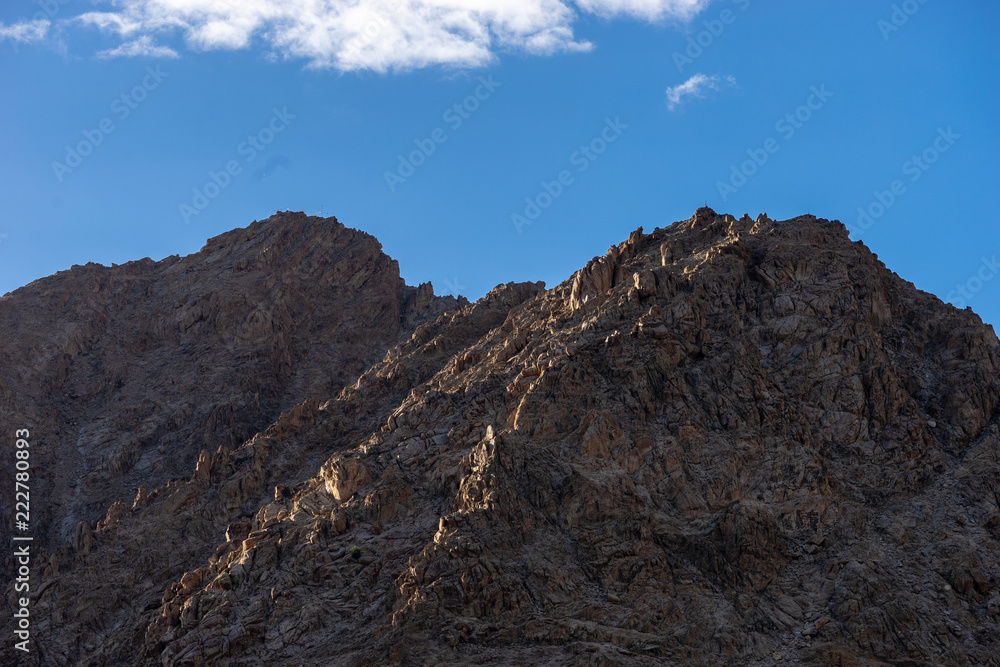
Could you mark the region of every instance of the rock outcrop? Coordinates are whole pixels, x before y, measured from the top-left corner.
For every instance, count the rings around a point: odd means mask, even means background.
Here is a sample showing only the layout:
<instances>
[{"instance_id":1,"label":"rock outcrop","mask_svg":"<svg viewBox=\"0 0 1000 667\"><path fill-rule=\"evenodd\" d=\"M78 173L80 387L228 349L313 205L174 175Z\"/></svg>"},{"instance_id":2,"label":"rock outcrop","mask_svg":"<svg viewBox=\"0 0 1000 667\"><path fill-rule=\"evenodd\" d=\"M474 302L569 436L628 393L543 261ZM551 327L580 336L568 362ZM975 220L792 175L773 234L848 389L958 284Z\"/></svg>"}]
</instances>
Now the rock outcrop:
<instances>
[{"instance_id":1,"label":"rock outcrop","mask_svg":"<svg viewBox=\"0 0 1000 667\"><path fill-rule=\"evenodd\" d=\"M236 447L275 420L280 413L308 399L335 395L421 323L459 305L452 297L435 297L429 284L416 289L403 285L396 262L383 254L377 239L335 221L285 213L209 240L198 254L153 262L149 259L113 267L86 265L38 281L0 299L0 334L7 343L0 351L0 395L4 433L31 425L35 438L33 482L40 498L33 525L50 547L70 538L79 520L91 520L116 500L132 502L138 487L156 488L173 479L189 476L203 452Z\"/></svg>"},{"instance_id":2,"label":"rock outcrop","mask_svg":"<svg viewBox=\"0 0 1000 667\"><path fill-rule=\"evenodd\" d=\"M76 466L51 471L55 497L33 605L37 650L29 664L250 665L592 664L597 665L1000 665L1000 341L973 312L955 310L891 273L839 223L806 216L787 221L719 215L705 207L692 218L646 234L641 229L550 291L539 284L504 284L474 304L439 301L427 289L404 288L370 238L335 226L325 260L271 250L277 240L240 254L247 230L232 231L183 264L209 268L185 285L204 297L184 299L167 325L162 277L151 281L130 311L104 297L104 333L79 337L65 312L45 315L44 305L76 303L60 275L0 300L0 328L32 350L61 349L61 361L42 366L43 356L3 359L4 412L65 429L72 418L80 432L48 440ZM98 444L141 414L157 423L118 473L134 486L69 492L75 473L104 480L117 468L93 457L121 446ZM137 413L129 399L95 403L97 367L79 357L100 348L102 365L119 364L127 388L138 371L164 406ZM237 290L224 284L263 262L261 280L301 300L282 306L272 297L230 328L217 308ZM240 406L250 381L265 398L261 414L197 405L185 416L155 381L163 377L185 387L235 388L224 404ZM190 330L211 360L154 373ZM250 362L232 347L249 320L247 349L264 350ZM164 441L184 455L141 466ZM317 219L282 217L258 226L306 225L316 235ZM295 289L289 283L303 266L314 267ZM7 645L0 654L6 665L20 659ZM163 274L182 259L149 267ZM73 313L98 309L96 297ZM100 269L70 272L79 281Z\"/></svg>"}]
</instances>

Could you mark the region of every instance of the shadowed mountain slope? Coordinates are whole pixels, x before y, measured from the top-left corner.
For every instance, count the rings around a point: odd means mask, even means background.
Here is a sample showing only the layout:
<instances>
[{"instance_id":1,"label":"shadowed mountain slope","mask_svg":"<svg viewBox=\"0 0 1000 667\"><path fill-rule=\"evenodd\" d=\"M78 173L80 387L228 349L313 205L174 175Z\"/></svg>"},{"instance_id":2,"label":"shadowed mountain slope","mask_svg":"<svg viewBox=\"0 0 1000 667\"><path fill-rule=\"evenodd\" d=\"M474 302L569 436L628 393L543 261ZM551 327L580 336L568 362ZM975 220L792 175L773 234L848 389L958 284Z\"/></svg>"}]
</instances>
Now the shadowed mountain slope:
<instances>
[{"instance_id":1,"label":"shadowed mountain slope","mask_svg":"<svg viewBox=\"0 0 1000 667\"><path fill-rule=\"evenodd\" d=\"M253 436L219 436L172 481L153 480L133 503L113 504L99 522L89 515L52 554L34 610L42 664L254 665L259 664L851 665L1000 664L1000 541L1000 341L974 313L949 307L889 271L839 223L806 216L787 221L718 215L706 207L691 218L645 235L641 229L550 291L530 284L500 286L475 304L448 304L407 335L400 304L385 348L342 372L339 394L320 377L286 383L312 395ZM39 397L49 396L50 369L20 371ZM293 312L287 328L332 335ZM206 424L179 420L197 438ZM332 279L327 289L338 294L344 279Z\"/></svg>"}]
</instances>

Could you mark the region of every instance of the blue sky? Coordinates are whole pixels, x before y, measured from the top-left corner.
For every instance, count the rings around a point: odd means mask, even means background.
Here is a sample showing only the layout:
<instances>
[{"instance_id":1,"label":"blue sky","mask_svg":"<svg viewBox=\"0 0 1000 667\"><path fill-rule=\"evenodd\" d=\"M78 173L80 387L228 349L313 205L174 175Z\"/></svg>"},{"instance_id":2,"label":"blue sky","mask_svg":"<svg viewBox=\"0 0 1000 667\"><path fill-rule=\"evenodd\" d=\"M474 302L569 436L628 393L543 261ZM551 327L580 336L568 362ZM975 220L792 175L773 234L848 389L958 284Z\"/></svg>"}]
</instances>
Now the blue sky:
<instances>
[{"instance_id":1,"label":"blue sky","mask_svg":"<svg viewBox=\"0 0 1000 667\"><path fill-rule=\"evenodd\" d=\"M1000 325L1000 229L996 223L1000 101L1000 2L979 1L603 0L480 0L430 0L419 5L399 0L361 0L348 11L322 11L304 0L131 0L85 2L11 0L0 9L0 67L3 73L0 236L0 293L88 260L106 264L196 252L208 237L285 209L323 212L377 236L411 285L430 280L438 293L461 292L472 299L509 280L545 280L551 287L640 225L649 230L687 217L706 202L719 212L787 218L806 213L843 221L895 271L918 286Z\"/></svg>"}]
</instances>

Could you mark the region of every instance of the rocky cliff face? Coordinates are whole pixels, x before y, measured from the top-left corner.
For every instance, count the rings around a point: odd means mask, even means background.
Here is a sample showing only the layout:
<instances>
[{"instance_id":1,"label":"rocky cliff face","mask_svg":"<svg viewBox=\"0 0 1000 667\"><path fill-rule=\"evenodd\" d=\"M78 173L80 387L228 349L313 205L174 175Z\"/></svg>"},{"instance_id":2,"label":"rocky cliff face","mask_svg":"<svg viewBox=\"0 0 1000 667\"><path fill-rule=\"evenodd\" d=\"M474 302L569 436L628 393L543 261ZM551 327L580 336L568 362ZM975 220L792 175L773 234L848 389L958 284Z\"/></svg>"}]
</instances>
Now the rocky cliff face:
<instances>
[{"instance_id":1,"label":"rocky cliff face","mask_svg":"<svg viewBox=\"0 0 1000 667\"><path fill-rule=\"evenodd\" d=\"M27 664L250 665L509 664L1000 665L1000 341L971 311L957 311L892 274L840 224L807 216L786 221L726 217L701 208L693 218L647 234L640 229L551 291L535 284L502 285L473 305L447 301L401 286L396 268L370 237L312 217L282 216L221 236L194 257L108 269L86 268L41 281L0 300L0 328L24 350L0 353L5 420L28 420L53 454L34 464L51 495L33 610L38 650ZM0 659L21 659L6 644Z\"/></svg>"},{"instance_id":2,"label":"rocky cliff face","mask_svg":"<svg viewBox=\"0 0 1000 667\"><path fill-rule=\"evenodd\" d=\"M0 299L0 335L7 343L0 350L0 403L3 409L3 433L32 424L37 439L34 482L41 498L33 524L50 547L72 537L78 522L90 520L116 500L133 501L141 485L150 490L175 478L189 476L202 451L235 447L275 420L280 413L309 398L335 395L422 321L457 305L453 298L435 298L429 284L415 289L402 284L396 262L383 254L377 239L336 222L294 214L282 214L210 240L199 254L153 262L149 259L110 268L91 264L43 279Z\"/></svg>"}]
</instances>

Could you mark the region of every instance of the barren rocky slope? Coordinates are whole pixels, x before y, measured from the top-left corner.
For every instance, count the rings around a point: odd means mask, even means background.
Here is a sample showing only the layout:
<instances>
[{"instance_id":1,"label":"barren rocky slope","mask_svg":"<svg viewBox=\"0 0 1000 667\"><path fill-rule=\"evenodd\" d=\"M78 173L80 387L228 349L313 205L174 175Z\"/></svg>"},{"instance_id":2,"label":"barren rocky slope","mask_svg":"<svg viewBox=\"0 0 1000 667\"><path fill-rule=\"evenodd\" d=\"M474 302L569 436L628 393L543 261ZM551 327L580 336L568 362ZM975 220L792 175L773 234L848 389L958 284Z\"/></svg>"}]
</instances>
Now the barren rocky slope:
<instances>
[{"instance_id":1,"label":"barren rocky slope","mask_svg":"<svg viewBox=\"0 0 1000 667\"><path fill-rule=\"evenodd\" d=\"M892 274L840 224L807 216L785 221L720 216L701 208L693 218L644 235L641 229L550 291L531 284L501 286L475 304L449 307L372 365L355 365L356 380L335 395L318 369L308 399L247 440L216 434L184 471L79 526L37 577L35 664L270 665L493 664L1000 665L1000 341L971 311L957 311ZM47 374L25 368L20 373L45 397ZM181 420L194 438L206 427ZM293 310L289 328L304 328ZM318 322L309 338L328 334ZM6 644L0 659L17 659Z\"/></svg>"},{"instance_id":2,"label":"barren rocky slope","mask_svg":"<svg viewBox=\"0 0 1000 667\"><path fill-rule=\"evenodd\" d=\"M154 262L148 259L111 267L90 264L40 280L0 299L0 426L5 434L26 427L32 432L31 525L35 549L52 552L71 541L84 541L111 507L130 506L172 479L189 478L202 452L214 451L221 445L234 447L277 419L281 412L315 396L334 395L422 322L460 305L453 297L434 297L430 284L410 288L401 281L397 263L383 254L377 239L330 220L280 213L271 218L211 239L198 254ZM0 504L0 536L9 544L14 490L5 485ZM183 545L200 553L209 546L188 540ZM8 549L3 571L14 571ZM159 545L151 539L143 548L154 553ZM114 587L123 597L135 594L118 586Z\"/></svg>"},{"instance_id":3,"label":"barren rocky slope","mask_svg":"<svg viewBox=\"0 0 1000 667\"><path fill-rule=\"evenodd\" d=\"M458 304L452 297L435 299L429 284L416 289L403 285L396 262L383 254L377 239L336 222L297 214L278 214L271 218L209 240L199 254L154 262L148 259L110 268L92 264L50 276L0 299L0 402L5 433L31 423L37 438L34 484L41 498L33 523L40 535L61 542L72 536L76 524L106 510L113 500L133 500L140 485L151 489L179 476L189 476L202 450L236 446L275 420L281 412L311 397L335 395L422 321ZM3 513L4 529L9 530L10 512Z\"/></svg>"}]
</instances>

